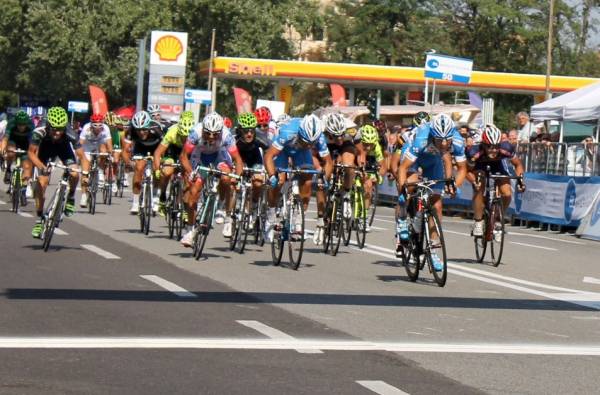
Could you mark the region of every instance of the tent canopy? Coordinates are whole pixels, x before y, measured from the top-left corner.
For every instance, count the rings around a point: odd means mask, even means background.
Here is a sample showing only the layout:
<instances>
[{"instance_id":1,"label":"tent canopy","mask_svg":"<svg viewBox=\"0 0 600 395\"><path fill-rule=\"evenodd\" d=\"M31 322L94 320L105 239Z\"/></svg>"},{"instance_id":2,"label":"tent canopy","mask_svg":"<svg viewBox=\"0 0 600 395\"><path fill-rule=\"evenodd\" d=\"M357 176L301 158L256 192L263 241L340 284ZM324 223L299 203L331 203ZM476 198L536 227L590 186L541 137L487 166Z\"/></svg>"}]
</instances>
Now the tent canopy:
<instances>
[{"instance_id":1,"label":"tent canopy","mask_svg":"<svg viewBox=\"0 0 600 395\"><path fill-rule=\"evenodd\" d=\"M553 120L557 120L577 122L596 120L600 119L600 83L595 83L535 105L531 109L531 118L540 121Z\"/></svg>"}]
</instances>

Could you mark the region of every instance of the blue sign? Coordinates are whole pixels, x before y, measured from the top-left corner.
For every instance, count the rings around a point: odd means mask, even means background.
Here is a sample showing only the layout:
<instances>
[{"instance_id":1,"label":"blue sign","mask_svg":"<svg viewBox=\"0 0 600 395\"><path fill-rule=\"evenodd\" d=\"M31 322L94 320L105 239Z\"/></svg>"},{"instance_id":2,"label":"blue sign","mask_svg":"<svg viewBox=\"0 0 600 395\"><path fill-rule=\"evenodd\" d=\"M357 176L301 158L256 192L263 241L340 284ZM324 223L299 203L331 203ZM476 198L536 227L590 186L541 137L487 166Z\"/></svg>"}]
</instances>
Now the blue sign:
<instances>
[{"instance_id":1,"label":"blue sign","mask_svg":"<svg viewBox=\"0 0 600 395\"><path fill-rule=\"evenodd\" d=\"M428 54L425 63L425 77L467 84L469 83L472 71L473 60L469 59L459 58L436 54Z\"/></svg>"},{"instance_id":2,"label":"blue sign","mask_svg":"<svg viewBox=\"0 0 600 395\"><path fill-rule=\"evenodd\" d=\"M89 106L88 102L70 101L68 103L68 111L70 112L87 113L89 108Z\"/></svg>"},{"instance_id":3,"label":"blue sign","mask_svg":"<svg viewBox=\"0 0 600 395\"><path fill-rule=\"evenodd\" d=\"M207 90L203 90L189 89L186 88L184 94L184 99L185 103L191 103L208 105L212 105L212 92Z\"/></svg>"}]
</instances>

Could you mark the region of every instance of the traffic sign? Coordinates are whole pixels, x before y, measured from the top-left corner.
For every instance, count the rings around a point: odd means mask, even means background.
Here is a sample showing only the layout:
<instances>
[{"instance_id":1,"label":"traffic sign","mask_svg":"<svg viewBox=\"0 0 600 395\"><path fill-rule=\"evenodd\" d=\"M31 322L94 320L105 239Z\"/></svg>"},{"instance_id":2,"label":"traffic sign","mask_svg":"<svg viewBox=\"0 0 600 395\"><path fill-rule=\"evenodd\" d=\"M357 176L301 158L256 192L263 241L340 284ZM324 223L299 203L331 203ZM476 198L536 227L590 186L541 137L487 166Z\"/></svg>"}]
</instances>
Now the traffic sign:
<instances>
[{"instance_id":1,"label":"traffic sign","mask_svg":"<svg viewBox=\"0 0 600 395\"><path fill-rule=\"evenodd\" d=\"M89 106L88 102L70 101L68 103L68 111L71 112L83 113L87 113L89 109Z\"/></svg>"},{"instance_id":2,"label":"traffic sign","mask_svg":"<svg viewBox=\"0 0 600 395\"><path fill-rule=\"evenodd\" d=\"M211 105L212 101L212 92L208 90L187 89L186 87L184 95L184 101L187 103L194 103L198 104Z\"/></svg>"},{"instance_id":3,"label":"traffic sign","mask_svg":"<svg viewBox=\"0 0 600 395\"><path fill-rule=\"evenodd\" d=\"M439 79L466 84L469 83L472 71L473 60L471 59L460 58L437 54L428 54L426 59L425 68L425 78Z\"/></svg>"}]
</instances>

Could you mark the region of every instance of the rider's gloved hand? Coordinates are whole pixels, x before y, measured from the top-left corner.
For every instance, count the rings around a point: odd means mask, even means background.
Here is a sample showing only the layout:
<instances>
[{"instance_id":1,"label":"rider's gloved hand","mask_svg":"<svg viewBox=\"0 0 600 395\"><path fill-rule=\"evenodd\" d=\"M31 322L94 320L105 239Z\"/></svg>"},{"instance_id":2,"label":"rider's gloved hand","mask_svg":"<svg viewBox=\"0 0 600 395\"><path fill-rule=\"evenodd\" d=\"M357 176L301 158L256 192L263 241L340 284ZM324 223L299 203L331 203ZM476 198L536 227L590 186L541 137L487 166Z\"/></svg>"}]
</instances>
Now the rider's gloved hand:
<instances>
[{"instance_id":1,"label":"rider's gloved hand","mask_svg":"<svg viewBox=\"0 0 600 395\"><path fill-rule=\"evenodd\" d=\"M154 177L156 180L160 180L161 176L161 172L158 168L154 173Z\"/></svg>"},{"instance_id":2,"label":"rider's gloved hand","mask_svg":"<svg viewBox=\"0 0 600 395\"><path fill-rule=\"evenodd\" d=\"M269 184L270 184L272 188L276 188L278 184L279 180L277 175L272 175L269 179Z\"/></svg>"},{"instance_id":3,"label":"rider's gloved hand","mask_svg":"<svg viewBox=\"0 0 600 395\"><path fill-rule=\"evenodd\" d=\"M456 194L456 190L457 191L456 185L453 179L451 180L446 182L445 187L445 192L452 196L453 198Z\"/></svg>"},{"instance_id":4,"label":"rider's gloved hand","mask_svg":"<svg viewBox=\"0 0 600 395\"><path fill-rule=\"evenodd\" d=\"M519 192L524 193L526 189L526 186L523 180L523 176L520 176L517 180L517 185Z\"/></svg>"}]
</instances>

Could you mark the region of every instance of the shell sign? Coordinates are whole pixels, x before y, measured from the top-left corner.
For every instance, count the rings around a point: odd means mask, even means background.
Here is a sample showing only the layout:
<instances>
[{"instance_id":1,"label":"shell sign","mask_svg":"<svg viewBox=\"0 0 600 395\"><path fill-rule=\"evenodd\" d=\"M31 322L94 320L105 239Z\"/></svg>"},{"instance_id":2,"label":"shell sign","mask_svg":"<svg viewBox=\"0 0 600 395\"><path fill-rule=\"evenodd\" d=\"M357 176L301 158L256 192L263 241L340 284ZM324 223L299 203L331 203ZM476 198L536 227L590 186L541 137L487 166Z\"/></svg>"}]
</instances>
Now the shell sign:
<instances>
[{"instance_id":1,"label":"shell sign","mask_svg":"<svg viewBox=\"0 0 600 395\"><path fill-rule=\"evenodd\" d=\"M157 65L164 65L185 66L186 64L187 52L187 33L173 32L153 31L151 38L151 50L150 63Z\"/></svg>"}]
</instances>

